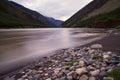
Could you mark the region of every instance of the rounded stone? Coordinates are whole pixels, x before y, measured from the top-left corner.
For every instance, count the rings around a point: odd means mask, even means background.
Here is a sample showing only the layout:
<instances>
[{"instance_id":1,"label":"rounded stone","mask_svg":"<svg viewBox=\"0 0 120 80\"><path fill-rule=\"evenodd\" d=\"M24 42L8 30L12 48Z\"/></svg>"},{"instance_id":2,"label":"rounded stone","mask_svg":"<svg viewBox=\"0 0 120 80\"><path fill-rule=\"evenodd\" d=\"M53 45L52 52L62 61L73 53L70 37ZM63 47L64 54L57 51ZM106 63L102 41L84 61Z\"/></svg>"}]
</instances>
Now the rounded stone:
<instances>
[{"instance_id":1,"label":"rounded stone","mask_svg":"<svg viewBox=\"0 0 120 80\"><path fill-rule=\"evenodd\" d=\"M94 77L90 77L89 80L96 80L96 78Z\"/></svg>"},{"instance_id":2,"label":"rounded stone","mask_svg":"<svg viewBox=\"0 0 120 80\"><path fill-rule=\"evenodd\" d=\"M86 75L82 75L79 80L88 80L88 76Z\"/></svg>"},{"instance_id":3,"label":"rounded stone","mask_svg":"<svg viewBox=\"0 0 120 80\"><path fill-rule=\"evenodd\" d=\"M78 75L82 75L82 74L87 72L86 68L84 67L82 68L75 69L77 70L75 71Z\"/></svg>"},{"instance_id":4,"label":"rounded stone","mask_svg":"<svg viewBox=\"0 0 120 80\"><path fill-rule=\"evenodd\" d=\"M100 44L94 44L89 47L93 48L100 48L104 47Z\"/></svg>"},{"instance_id":5,"label":"rounded stone","mask_svg":"<svg viewBox=\"0 0 120 80\"><path fill-rule=\"evenodd\" d=\"M99 75L100 71L101 70L93 70L95 71L90 71L91 76L95 76Z\"/></svg>"},{"instance_id":6,"label":"rounded stone","mask_svg":"<svg viewBox=\"0 0 120 80\"><path fill-rule=\"evenodd\" d=\"M82 68L85 64L85 62L83 61L79 61L79 64Z\"/></svg>"}]
</instances>

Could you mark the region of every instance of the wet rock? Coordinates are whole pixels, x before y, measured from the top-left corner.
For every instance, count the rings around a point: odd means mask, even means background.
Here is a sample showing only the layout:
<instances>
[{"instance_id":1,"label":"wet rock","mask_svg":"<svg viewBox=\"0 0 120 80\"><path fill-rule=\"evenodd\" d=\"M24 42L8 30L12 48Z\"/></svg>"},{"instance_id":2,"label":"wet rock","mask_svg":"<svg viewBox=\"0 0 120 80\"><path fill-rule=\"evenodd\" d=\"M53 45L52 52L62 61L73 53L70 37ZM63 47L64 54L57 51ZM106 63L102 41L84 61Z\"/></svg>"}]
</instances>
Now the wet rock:
<instances>
[{"instance_id":1,"label":"wet rock","mask_svg":"<svg viewBox=\"0 0 120 80\"><path fill-rule=\"evenodd\" d=\"M86 75L82 75L79 80L88 80L88 76Z\"/></svg>"},{"instance_id":2,"label":"wet rock","mask_svg":"<svg viewBox=\"0 0 120 80\"><path fill-rule=\"evenodd\" d=\"M101 70L93 70L95 71L90 71L90 75L92 76L96 76L99 75L100 71Z\"/></svg>"},{"instance_id":3,"label":"wet rock","mask_svg":"<svg viewBox=\"0 0 120 80\"><path fill-rule=\"evenodd\" d=\"M56 54L52 55L52 56L40 59L38 63L37 61L36 63L29 66L29 68L26 67L25 69L21 70L17 73L14 74L15 79L26 80L111 80L114 78L106 78L106 72L110 72L114 67L120 67L120 57L113 53L109 51L107 52L103 52L102 50L98 49L94 49L94 48L98 48L98 44L97 47L94 45L92 49L89 47L85 47L78 50L79 49L73 49L75 48L69 49L65 49L61 51L56 51ZM75 60L77 62L73 63L74 64L70 66L64 65L68 62L73 61L71 60ZM95 55L101 56L101 58L95 60L91 58ZM100 44L99 47L100 49Z\"/></svg>"},{"instance_id":4,"label":"wet rock","mask_svg":"<svg viewBox=\"0 0 120 80\"><path fill-rule=\"evenodd\" d=\"M102 48L102 45L100 44L94 44L89 47L93 48Z\"/></svg>"},{"instance_id":5,"label":"wet rock","mask_svg":"<svg viewBox=\"0 0 120 80\"><path fill-rule=\"evenodd\" d=\"M76 71L75 72L79 75L81 75L87 72L86 68L85 67L81 68L76 69Z\"/></svg>"}]
</instances>

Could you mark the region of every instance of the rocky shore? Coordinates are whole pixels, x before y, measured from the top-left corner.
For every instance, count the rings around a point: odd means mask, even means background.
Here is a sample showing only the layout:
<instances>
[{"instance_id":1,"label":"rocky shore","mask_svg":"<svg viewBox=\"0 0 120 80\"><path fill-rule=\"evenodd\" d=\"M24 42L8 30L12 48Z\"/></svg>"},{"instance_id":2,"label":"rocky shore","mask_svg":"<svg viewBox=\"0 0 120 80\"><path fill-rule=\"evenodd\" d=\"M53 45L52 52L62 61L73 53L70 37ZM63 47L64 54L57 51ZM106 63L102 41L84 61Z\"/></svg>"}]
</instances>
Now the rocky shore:
<instances>
[{"instance_id":1,"label":"rocky shore","mask_svg":"<svg viewBox=\"0 0 120 80\"><path fill-rule=\"evenodd\" d=\"M11 75L4 78L4 80L117 80L119 79L115 79L114 76L109 76L106 74L112 71L112 70L116 68L119 69L120 67L120 56L119 56L113 52L109 51L107 51L105 52L100 49L103 47L101 44L94 44L89 47L77 48L71 48L59 50L54 53L57 53L53 55L48 57L44 57L39 60L40 61L33 64L29 65L15 73Z\"/></svg>"}]
</instances>

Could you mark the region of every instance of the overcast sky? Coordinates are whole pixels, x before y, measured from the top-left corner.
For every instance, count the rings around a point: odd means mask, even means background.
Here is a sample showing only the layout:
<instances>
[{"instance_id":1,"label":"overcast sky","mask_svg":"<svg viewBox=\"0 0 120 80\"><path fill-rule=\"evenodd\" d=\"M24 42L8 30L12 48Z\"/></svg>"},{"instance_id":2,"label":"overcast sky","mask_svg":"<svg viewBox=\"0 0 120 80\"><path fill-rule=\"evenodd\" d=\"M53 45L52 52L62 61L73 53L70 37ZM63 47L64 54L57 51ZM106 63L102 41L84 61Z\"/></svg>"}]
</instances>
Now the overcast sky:
<instances>
[{"instance_id":1,"label":"overcast sky","mask_svg":"<svg viewBox=\"0 0 120 80\"><path fill-rule=\"evenodd\" d=\"M43 15L55 18L55 19L66 20L74 14L79 10L93 0L11 0L14 1L30 9L37 11Z\"/></svg>"}]
</instances>

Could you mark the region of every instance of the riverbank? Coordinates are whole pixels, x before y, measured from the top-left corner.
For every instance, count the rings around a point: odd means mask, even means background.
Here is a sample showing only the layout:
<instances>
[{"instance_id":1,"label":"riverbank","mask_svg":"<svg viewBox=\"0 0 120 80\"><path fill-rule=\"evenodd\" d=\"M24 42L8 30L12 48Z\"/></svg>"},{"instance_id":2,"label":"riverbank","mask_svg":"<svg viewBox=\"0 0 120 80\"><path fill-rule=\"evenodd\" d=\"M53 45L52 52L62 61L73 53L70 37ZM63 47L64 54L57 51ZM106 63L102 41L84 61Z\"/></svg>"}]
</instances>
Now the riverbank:
<instances>
[{"instance_id":1,"label":"riverbank","mask_svg":"<svg viewBox=\"0 0 120 80\"><path fill-rule=\"evenodd\" d=\"M119 67L119 61L120 57L116 54L114 54L114 51L117 52L118 54L119 50L116 51L116 47L117 49L120 47L119 44L120 36L119 32L115 32L107 36L102 39L89 43L80 47L64 49L56 51L54 55L47 57L45 57L41 59L37 62L27 66L26 67L19 70L13 74L12 74L4 79L7 80L25 80L38 79L39 77L39 80L83 80L83 77L85 80L89 79L90 80L96 80L94 79L100 80L98 79L102 80L106 75L105 73L111 69L115 67ZM98 46L96 47L100 49L96 49L96 48L94 45L94 48L91 48L91 45L93 45L97 44ZM110 44L108 45L105 44ZM112 43L113 41L113 45Z\"/></svg>"},{"instance_id":2,"label":"riverbank","mask_svg":"<svg viewBox=\"0 0 120 80\"><path fill-rule=\"evenodd\" d=\"M78 47L80 47L80 48L85 47L92 46L90 45L97 44L101 44L103 46L102 49L104 51L111 51L115 52L120 53L120 41L119 43L120 39L120 30L115 30L111 32L105 37L103 37L103 38L92 42Z\"/></svg>"}]
</instances>

